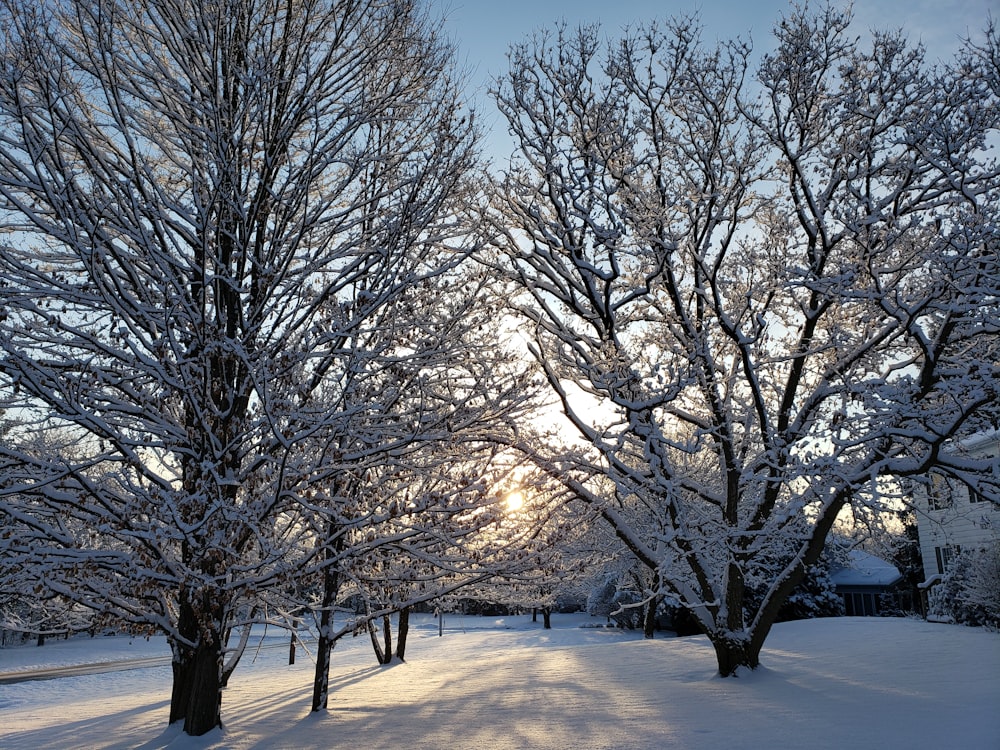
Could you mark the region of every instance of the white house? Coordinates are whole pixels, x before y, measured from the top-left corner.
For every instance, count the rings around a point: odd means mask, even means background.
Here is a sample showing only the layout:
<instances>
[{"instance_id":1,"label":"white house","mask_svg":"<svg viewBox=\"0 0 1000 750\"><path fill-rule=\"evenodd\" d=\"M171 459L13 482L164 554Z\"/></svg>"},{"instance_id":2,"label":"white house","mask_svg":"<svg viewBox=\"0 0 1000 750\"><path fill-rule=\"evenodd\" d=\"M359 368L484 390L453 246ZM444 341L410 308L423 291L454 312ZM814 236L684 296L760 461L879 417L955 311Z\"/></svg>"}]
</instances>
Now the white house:
<instances>
[{"instance_id":1,"label":"white house","mask_svg":"<svg viewBox=\"0 0 1000 750\"><path fill-rule=\"evenodd\" d=\"M990 547L1000 542L1000 505L983 498L963 484L958 484L939 473L931 472L928 484L914 494L919 538L925 576L928 585L945 572L954 556L963 549ZM1000 430L974 436L959 443L954 450L972 458L1000 457Z\"/></svg>"}]
</instances>

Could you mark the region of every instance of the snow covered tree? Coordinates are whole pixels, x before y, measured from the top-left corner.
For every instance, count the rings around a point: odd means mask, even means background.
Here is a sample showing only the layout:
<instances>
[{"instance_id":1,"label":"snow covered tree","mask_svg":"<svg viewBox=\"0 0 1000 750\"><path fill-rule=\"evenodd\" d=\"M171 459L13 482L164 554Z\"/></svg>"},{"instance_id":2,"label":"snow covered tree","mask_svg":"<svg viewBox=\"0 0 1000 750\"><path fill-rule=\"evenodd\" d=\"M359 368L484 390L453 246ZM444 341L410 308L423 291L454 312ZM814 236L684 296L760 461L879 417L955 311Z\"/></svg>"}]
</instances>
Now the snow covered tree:
<instances>
[{"instance_id":1,"label":"snow covered tree","mask_svg":"<svg viewBox=\"0 0 1000 750\"><path fill-rule=\"evenodd\" d=\"M840 562L835 558L847 555L828 543L818 561L806 567L802 578L786 599L776 618L776 622L824 617L841 616L845 613L843 597L836 592L836 587L831 577L834 563ZM748 581L747 594L747 608L752 612L759 604L760 597L766 593L769 576L773 571L767 570L760 578L763 584L759 590Z\"/></svg>"},{"instance_id":2,"label":"snow covered tree","mask_svg":"<svg viewBox=\"0 0 1000 750\"><path fill-rule=\"evenodd\" d=\"M996 422L1000 406L998 168L984 147L1000 126L1000 109L987 67L997 57L968 47L952 64L933 67L900 34L876 32L868 43L851 33L849 15L828 7L817 12L795 9L775 25L776 48L762 57L754 77L748 46L737 41L706 49L692 21L642 27L602 51L597 28L561 29L514 48L496 99L519 149L493 201L499 265L509 279L508 295L555 396L589 452L549 456L553 470L612 527L616 535L659 580L658 591L687 607L714 645L721 675L757 666L762 645L786 599L820 555L837 514L880 477L916 476L934 466L1000 501L995 462L957 459L940 450L947 440ZM750 578L761 597L748 608Z\"/></svg>"},{"instance_id":3,"label":"snow covered tree","mask_svg":"<svg viewBox=\"0 0 1000 750\"><path fill-rule=\"evenodd\" d=\"M960 598L964 607L980 613L980 622L995 627L1000 627L1000 543L991 546L963 553L968 555L969 561L966 570L966 576L961 585Z\"/></svg>"},{"instance_id":4,"label":"snow covered tree","mask_svg":"<svg viewBox=\"0 0 1000 750\"><path fill-rule=\"evenodd\" d=\"M1000 623L1000 543L983 548L961 550L950 563L941 583L931 589L929 595L929 609L933 614L950 618L955 622L972 626L987 625L997 627Z\"/></svg>"},{"instance_id":5,"label":"snow covered tree","mask_svg":"<svg viewBox=\"0 0 1000 750\"><path fill-rule=\"evenodd\" d=\"M324 388L315 394L315 403L333 416L303 435L288 463L312 467L296 487L288 486L296 501L288 510L287 527L306 531L309 552L297 565L296 585L274 591L287 611L307 610L315 614L318 641L312 710L327 707L331 652L337 639L374 621L491 574L508 563L497 559L498 550L519 548L516 539L484 546L481 540L499 514L496 490L509 462L503 449L533 406L537 383L531 367L493 327L498 313L495 303L484 296L487 282L480 270L452 269L405 288L348 331L339 362L326 371ZM359 597L369 605L364 615L333 624L338 601L347 596ZM358 280L358 298L381 286L374 271ZM384 270L398 274L405 258Z\"/></svg>"},{"instance_id":6,"label":"snow covered tree","mask_svg":"<svg viewBox=\"0 0 1000 750\"><path fill-rule=\"evenodd\" d=\"M78 519L58 516L57 508L38 499L18 496L18 478L23 476L23 461L8 457L0 458L0 486L4 493L13 493L14 502L0 503L0 507L15 508L22 512L13 514L0 512L0 626L3 630L37 637L40 646L48 635L65 634L121 624L103 619L102 612L76 603L59 590L59 586L50 586L39 580L38 572L44 569L42 558L48 540L38 537L37 520L44 518L61 527L68 536L90 533L96 549L103 543L99 535L94 535ZM16 448L19 455L45 456L53 454L72 455L74 446L60 441L61 435L56 431L36 428L29 424L5 420L0 412L0 444Z\"/></svg>"},{"instance_id":7,"label":"snow covered tree","mask_svg":"<svg viewBox=\"0 0 1000 750\"><path fill-rule=\"evenodd\" d=\"M513 524L504 517L503 498L497 492L508 462L484 432L470 428L452 434L452 439L426 443L404 456L386 456L384 465L374 466L339 485L339 494L314 500L323 552L310 562L309 571L321 582L313 588L320 593L303 602L315 615L318 638L312 710L326 709L329 695L329 672L333 647L342 636L364 630L370 633L379 663L389 663L392 658L390 616L399 613L400 621L395 654L403 659L406 614L412 606L438 600L498 574L513 573L537 563L531 552L538 526L525 523ZM344 600L358 602L360 612L344 613L336 624L333 617Z\"/></svg>"},{"instance_id":8,"label":"snow covered tree","mask_svg":"<svg viewBox=\"0 0 1000 750\"><path fill-rule=\"evenodd\" d=\"M478 602L487 603L513 612L531 610L536 621L540 612L544 629L550 629L552 611L578 611L588 597L585 585L589 557L582 549L582 539L590 529L592 520L582 509L568 503L564 488L538 471L529 473L524 465L518 465L514 489L501 499L502 517L496 529L489 532L492 575L462 593Z\"/></svg>"},{"instance_id":9,"label":"snow covered tree","mask_svg":"<svg viewBox=\"0 0 1000 750\"><path fill-rule=\"evenodd\" d=\"M334 451L305 452L344 419L327 395L338 388L355 334L406 291L455 268L466 256L460 238L475 134L451 74L451 49L416 0L168 0L35 3L3 0L0 17L4 32L0 68L0 265L0 384L9 406L39 416L72 437L73 454L40 456L4 444L0 456L16 469L1 502L7 515L31 528L38 542L31 551L41 585L119 618L167 633L174 655L170 719L197 736L219 725L223 657L230 628L266 591L289 586L313 539L295 522L305 488L325 475Z\"/></svg>"}]
</instances>

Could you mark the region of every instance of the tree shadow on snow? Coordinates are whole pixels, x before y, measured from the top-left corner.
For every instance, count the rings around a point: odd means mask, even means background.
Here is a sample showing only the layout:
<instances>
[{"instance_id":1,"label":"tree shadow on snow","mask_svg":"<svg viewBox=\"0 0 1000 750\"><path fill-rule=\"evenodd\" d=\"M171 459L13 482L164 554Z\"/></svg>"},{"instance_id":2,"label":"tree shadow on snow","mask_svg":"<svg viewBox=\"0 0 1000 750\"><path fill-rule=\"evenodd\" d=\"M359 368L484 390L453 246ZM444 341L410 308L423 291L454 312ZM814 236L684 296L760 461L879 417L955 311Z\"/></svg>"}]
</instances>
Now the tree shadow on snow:
<instances>
[{"instance_id":1,"label":"tree shadow on snow","mask_svg":"<svg viewBox=\"0 0 1000 750\"><path fill-rule=\"evenodd\" d=\"M69 716L57 726L47 727L41 733L34 729L6 734L2 740L2 746L9 750L20 748L35 750L39 747L39 737L43 735L46 746L66 748L97 747L110 747L118 737L108 737L108 726L125 726L129 721L147 714L163 712L164 717L170 701L165 700L131 707L125 710L114 711L114 705L108 706L109 711L91 717L75 720ZM139 747L128 741L120 746L139 749L164 747L162 740L158 738ZM59 711L58 707L53 707L52 711ZM142 727L142 721L137 726Z\"/></svg>"}]
</instances>

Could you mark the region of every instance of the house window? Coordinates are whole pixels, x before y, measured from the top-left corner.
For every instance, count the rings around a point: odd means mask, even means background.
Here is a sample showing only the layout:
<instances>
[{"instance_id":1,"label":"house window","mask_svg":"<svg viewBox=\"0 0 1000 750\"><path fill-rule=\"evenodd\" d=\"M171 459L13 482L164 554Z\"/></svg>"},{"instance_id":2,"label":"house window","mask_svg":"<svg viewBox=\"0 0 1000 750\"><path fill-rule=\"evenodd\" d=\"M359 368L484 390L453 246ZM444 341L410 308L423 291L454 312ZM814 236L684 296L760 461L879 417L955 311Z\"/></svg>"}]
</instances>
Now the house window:
<instances>
[{"instance_id":1,"label":"house window","mask_svg":"<svg viewBox=\"0 0 1000 750\"><path fill-rule=\"evenodd\" d=\"M938 574L944 574L948 569L951 563L960 550L960 547L943 546L945 547L935 547L935 556L937 567Z\"/></svg>"},{"instance_id":2,"label":"house window","mask_svg":"<svg viewBox=\"0 0 1000 750\"><path fill-rule=\"evenodd\" d=\"M930 510L940 510L952 507L952 494L950 484L944 475L934 472L929 474L928 497L928 506Z\"/></svg>"}]
</instances>

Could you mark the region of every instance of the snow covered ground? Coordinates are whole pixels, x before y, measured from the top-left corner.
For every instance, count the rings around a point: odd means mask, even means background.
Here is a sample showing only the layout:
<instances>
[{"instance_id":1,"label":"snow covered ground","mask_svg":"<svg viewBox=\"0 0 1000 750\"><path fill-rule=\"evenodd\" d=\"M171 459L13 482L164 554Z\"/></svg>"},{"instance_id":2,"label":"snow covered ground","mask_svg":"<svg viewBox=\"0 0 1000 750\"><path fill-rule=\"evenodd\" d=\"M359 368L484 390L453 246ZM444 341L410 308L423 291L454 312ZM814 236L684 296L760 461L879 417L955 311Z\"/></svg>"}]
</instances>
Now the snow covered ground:
<instances>
[{"instance_id":1,"label":"snow covered ground","mask_svg":"<svg viewBox=\"0 0 1000 750\"><path fill-rule=\"evenodd\" d=\"M266 748L434 748L684 749L745 748L998 750L1000 740L1000 633L906 619L841 618L778 624L763 653L763 668L735 679L716 678L713 651L704 637L643 640L637 634L580 626L597 622L583 616L553 616L554 629L546 632L529 618L447 617L442 638L433 619L418 619L411 631L407 663L377 667L366 638L344 641L335 649L330 710L324 714L309 714L312 662L300 649L296 666L288 667L285 637L266 637L279 646L246 653L223 697L225 729L191 739L167 724L170 666L0 686L0 746L6 750L56 748L101 748L262 750ZM0 650L0 672L44 666L166 655L164 641L106 637Z\"/></svg>"}]
</instances>

